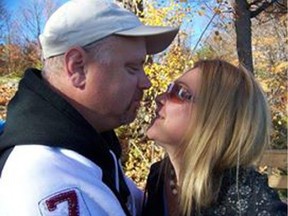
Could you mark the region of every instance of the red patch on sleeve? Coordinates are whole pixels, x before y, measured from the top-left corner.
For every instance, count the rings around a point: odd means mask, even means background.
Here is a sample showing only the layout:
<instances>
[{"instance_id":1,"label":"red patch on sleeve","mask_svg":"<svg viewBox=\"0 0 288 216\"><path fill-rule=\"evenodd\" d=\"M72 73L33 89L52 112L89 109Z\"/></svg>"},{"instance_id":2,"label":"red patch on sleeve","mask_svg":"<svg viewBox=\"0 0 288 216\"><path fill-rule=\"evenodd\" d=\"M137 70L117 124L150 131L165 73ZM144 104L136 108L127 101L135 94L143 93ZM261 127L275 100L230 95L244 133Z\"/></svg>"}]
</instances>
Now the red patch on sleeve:
<instances>
[{"instance_id":1,"label":"red patch on sleeve","mask_svg":"<svg viewBox=\"0 0 288 216\"><path fill-rule=\"evenodd\" d=\"M63 192L54 196L50 197L45 202L49 211L52 212L56 210L58 204L64 202L68 202L68 206L69 216L79 216L79 208L77 196L75 190L71 190L69 191Z\"/></svg>"},{"instance_id":2,"label":"red patch on sleeve","mask_svg":"<svg viewBox=\"0 0 288 216\"><path fill-rule=\"evenodd\" d=\"M91 216L91 214L85 201L81 192L78 188L74 187L70 188L67 188L51 194L47 196L38 203L38 206L42 216L53 216L57 215L66 216Z\"/></svg>"}]
</instances>

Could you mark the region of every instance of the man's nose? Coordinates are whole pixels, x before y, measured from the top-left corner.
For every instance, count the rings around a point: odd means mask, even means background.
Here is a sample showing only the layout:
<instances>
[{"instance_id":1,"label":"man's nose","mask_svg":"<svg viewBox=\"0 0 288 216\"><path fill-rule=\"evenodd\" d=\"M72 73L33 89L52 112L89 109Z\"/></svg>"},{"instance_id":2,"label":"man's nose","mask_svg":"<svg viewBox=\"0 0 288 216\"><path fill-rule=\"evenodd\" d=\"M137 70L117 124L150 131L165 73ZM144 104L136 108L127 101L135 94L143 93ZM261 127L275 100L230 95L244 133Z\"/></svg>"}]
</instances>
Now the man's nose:
<instances>
[{"instance_id":1,"label":"man's nose","mask_svg":"<svg viewBox=\"0 0 288 216\"><path fill-rule=\"evenodd\" d=\"M149 89L152 85L150 80L147 75L146 75L144 71L142 72L144 73L142 73L140 78L139 85L141 89Z\"/></svg>"}]
</instances>

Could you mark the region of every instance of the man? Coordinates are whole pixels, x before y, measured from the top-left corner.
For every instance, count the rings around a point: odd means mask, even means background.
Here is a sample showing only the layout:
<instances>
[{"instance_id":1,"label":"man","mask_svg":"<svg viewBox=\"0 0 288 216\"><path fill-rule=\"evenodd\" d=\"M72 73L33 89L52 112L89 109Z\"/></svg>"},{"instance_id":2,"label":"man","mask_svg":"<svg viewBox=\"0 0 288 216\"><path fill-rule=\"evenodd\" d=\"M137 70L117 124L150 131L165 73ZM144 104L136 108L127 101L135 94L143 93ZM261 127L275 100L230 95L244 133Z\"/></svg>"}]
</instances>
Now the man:
<instances>
[{"instance_id":1,"label":"man","mask_svg":"<svg viewBox=\"0 0 288 216\"><path fill-rule=\"evenodd\" d=\"M20 82L18 91L9 104L4 132L0 137L0 167L1 172L0 185L0 216L42 216L59 215L63 216L122 215L140 215L142 192L123 174L119 161L121 149L113 129L123 124L127 124L135 118L144 90L149 88L151 84L144 72L143 67L146 54L152 54L162 51L171 43L178 31L178 28L144 26L135 15L113 4L97 0L72 0L63 5L50 17L40 38L44 61L44 67L41 72L36 69L28 69Z\"/></svg>"}]
</instances>

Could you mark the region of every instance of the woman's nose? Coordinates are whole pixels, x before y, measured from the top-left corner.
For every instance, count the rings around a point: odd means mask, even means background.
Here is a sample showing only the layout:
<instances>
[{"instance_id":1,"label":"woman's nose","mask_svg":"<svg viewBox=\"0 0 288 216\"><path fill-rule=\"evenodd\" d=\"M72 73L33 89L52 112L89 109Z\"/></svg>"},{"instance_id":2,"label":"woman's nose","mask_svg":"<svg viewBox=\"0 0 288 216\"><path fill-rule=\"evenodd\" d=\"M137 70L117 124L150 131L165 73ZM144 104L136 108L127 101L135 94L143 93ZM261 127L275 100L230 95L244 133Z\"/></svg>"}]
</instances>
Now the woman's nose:
<instances>
[{"instance_id":1,"label":"woman's nose","mask_svg":"<svg viewBox=\"0 0 288 216\"><path fill-rule=\"evenodd\" d=\"M155 100L157 105L158 106L163 105L167 98L167 94L166 93L162 93L158 95L157 95Z\"/></svg>"}]
</instances>

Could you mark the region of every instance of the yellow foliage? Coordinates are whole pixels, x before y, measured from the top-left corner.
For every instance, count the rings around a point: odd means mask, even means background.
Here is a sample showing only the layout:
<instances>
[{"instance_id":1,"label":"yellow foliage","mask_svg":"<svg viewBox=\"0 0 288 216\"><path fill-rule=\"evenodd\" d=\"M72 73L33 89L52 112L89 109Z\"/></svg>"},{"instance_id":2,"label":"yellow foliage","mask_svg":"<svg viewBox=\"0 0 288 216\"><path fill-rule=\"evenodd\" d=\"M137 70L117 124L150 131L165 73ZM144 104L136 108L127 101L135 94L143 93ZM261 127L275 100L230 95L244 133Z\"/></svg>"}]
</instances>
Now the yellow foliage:
<instances>
[{"instance_id":1,"label":"yellow foliage","mask_svg":"<svg viewBox=\"0 0 288 216\"><path fill-rule=\"evenodd\" d=\"M137 183L139 187L144 188L149 169L151 164L159 160L163 157L164 153L162 149L154 144L154 142L148 139L145 134L147 128L148 128L151 121L155 115L155 100L156 96L165 90L170 82L180 76L182 73L193 65L194 61L189 58L190 54L182 48L175 45L171 46L170 50L158 60L152 64L146 64L144 69L151 81L152 87L145 92L143 103L139 110L138 115L134 122L127 126L123 126L116 130L121 141L122 145L126 146L128 156L124 158L126 174L130 177Z\"/></svg>"},{"instance_id":2,"label":"yellow foliage","mask_svg":"<svg viewBox=\"0 0 288 216\"><path fill-rule=\"evenodd\" d=\"M260 36L262 37L253 37L252 39L252 43L255 44L255 45L260 43L262 46L265 45L269 45L273 44L277 42L277 38L276 36L272 36L266 37Z\"/></svg>"},{"instance_id":3,"label":"yellow foliage","mask_svg":"<svg viewBox=\"0 0 288 216\"><path fill-rule=\"evenodd\" d=\"M213 39L215 42L219 42L222 41L222 37L219 35L214 35Z\"/></svg>"},{"instance_id":4,"label":"yellow foliage","mask_svg":"<svg viewBox=\"0 0 288 216\"><path fill-rule=\"evenodd\" d=\"M215 14L221 14L221 10L219 8L215 7L213 10Z\"/></svg>"},{"instance_id":5,"label":"yellow foliage","mask_svg":"<svg viewBox=\"0 0 288 216\"><path fill-rule=\"evenodd\" d=\"M261 86L264 91L264 92L268 92L269 91L269 87L267 81L268 80L259 80L259 82Z\"/></svg>"},{"instance_id":6,"label":"yellow foliage","mask_svg":"<svg viewBox=\"0 0 288 216\"><path fill-rule=\"evenodd\" d=\"M199 16L204 16L205 15L205 11L203 10L199 10L197 11Z\"/></svg>"},{"instance_id":7,"label":"yellow foliage","mask_svg":"<svg viewBox=\"0 0 288 216\"><path fill-rule=\"evenodd\" d=\"M154 7L153 4L149 4L149 2L146 3L145 6L144 18L142 18L143 23L151 25L155 25L162 26L166 25L179 26L182 22L182 21L185 16L185 12L184 14L183 9L180 5L173 1L171 1L169 5L165 7L157 8Z\"/></svg>"},{"instance_id":8,"label":"yellow foliage","mask_svg":"<svg viewBox=\"0 0 288 216\"><path fill-rule=\"evenodd\" d=\"M170 82L178 77L184 72L191 68L198 59L218 57L216 53L218 48L223 54L219 57L224 59L235 65L239 64L238 59L230 54L234 52L222 52L226 49L230 50L232 45L234 51L233 43L228 45L224 34L220 34L218 30L212 36L216 42L216 48L212 49L208 48L203 48L196 53L191 53L191 50L178 46L178 44L174 44L164 53L159 54L153 61L148 61L144 68L153 86L145 92L142 105L134 122L127 126L123 126L117 129L117 133L124 148L127 151L123 160L125 163L125 173L135 181L139 187L144 188L150 165L163 157L164 151L152 141L146 137L146 131L151 121L155 115L155 100L156 96L165 90ZM277 56L279 48L277 38L274 34L265 35L260 34L260 36L254 35L252 39L253 49L253 57L255 69L255 74L267 95L271 108L274 128L272 136L273 142L283 144L282 140L285 135L285 125L287 125L287 118L286 109L287 97L285 80L287 80L285 72L288 66L287 62L279 60L275 57L271 57L271 53ZM152 25L171 25L175 26L180 24L185 15L181 4L170 1L168 7L155 8L151 2L145 3L144 17L142 21L147 24ZM197 11L200 16L205 14L205 8L203 7ZM181 39L188 36L179 32L178 37ZM221 10L218 8L214 8L215 14L220 14ZM222 3L222 0L217 0L218 3Z\"/></svg>"},{"instance_id":9,"label":"yellow foliage","mask_svg":"<svg viewBox=\"0 0 288 216\"><path fill-rule=\"evenodd\" d=\"M278 63L272 67L271 71L274 73L281 73L283 70L287 70L288 66L288 62L286 61L284 62L282 62Z\"/></svg>"}]
</instances>

